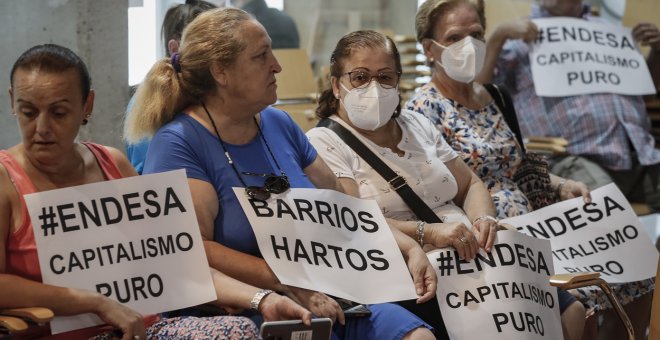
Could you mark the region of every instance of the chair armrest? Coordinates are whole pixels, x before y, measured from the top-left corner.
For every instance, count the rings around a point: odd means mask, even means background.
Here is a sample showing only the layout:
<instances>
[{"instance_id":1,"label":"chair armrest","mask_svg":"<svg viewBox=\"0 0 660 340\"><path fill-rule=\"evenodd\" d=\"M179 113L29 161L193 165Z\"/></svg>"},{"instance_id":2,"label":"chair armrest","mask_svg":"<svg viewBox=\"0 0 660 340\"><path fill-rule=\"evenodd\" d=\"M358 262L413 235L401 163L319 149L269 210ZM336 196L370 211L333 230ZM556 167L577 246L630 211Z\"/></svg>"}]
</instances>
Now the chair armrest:
<instances>
[{"instance_id":1,"label":"chair armrest","mask_svg":"<svg viewBox=\"0 0 660 340\"><path fill-rule=\"evenodd\" d=\"M12 316L22 318L29 320L38 324L43 324L51 321L54 317L54 313L50 309L42 307L30 307L26 308L21 308L0 310L0 315Z\"/></svg>"},{"instance_id":2,"label":"chair armrest","mask_svg":"<svg viewBox=\"0 0 660 340\"><path fill-rule=\"evenodd\" d=\"M589 286L597 286L603 291L612 305L616 313L626 330L628 335L628 340L635 340L634 331L633 327L625 311L615 296L611 288L606 281L600 278L600 273L585 272L583 273L559 274L551 276L550 281L551 285L565 290Z\"/></svg>"},{"instance_id":3,"label":"chair armrest","mask_svg":"<svg viewBox=\"0 0 660 340\"><path fill-rule=\"evenodd\" d=\"M584 273L558 274L556 274L550 277L550 284L555 287L558 287L565 290L595 285L597 286L599 282L595 280L600 277L600 273L594 272L586 272Z\"/></svg>"},{"instance_id":4,"label":"chair armrest","mask_svg":"<svg viewBox=\"0 0 660 340\"><path fill-rule=\"evenodd\" d=\"M19 318L8 316L0 315L0 328L5 328L11 333L19 332L27 330L29 326L26 322Z\"/></svg>"}]
</instances>

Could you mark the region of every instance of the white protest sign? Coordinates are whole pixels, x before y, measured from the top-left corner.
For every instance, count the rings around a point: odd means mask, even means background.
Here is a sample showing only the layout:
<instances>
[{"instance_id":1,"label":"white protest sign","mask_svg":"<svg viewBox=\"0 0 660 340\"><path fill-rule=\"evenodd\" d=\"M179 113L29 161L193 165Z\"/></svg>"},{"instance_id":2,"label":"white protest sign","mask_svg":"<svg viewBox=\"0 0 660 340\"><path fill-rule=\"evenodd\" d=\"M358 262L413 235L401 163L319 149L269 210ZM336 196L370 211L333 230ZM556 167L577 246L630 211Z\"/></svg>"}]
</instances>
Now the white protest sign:
<instances>
[{"instance_id":1,"label":"white protest sign","mask_svg":"<svg viewBox=\"0 0 660 340\"><path fill-rule=\"evenodd\" d=\"M362 200L331 190L300 188L290 190L283 194L273 195L266 201L250 199L243 188L234 188L235 193L252 226L262 255L282 283L322 292L361 303L372 304L417 298L413 282L396 242L376 202L372 200Z\"/></svg>"},{"instance_id":2,"label":"white protest sign","mask_svg":"<svg viewBox=\"0 0 660 340\"><path fill-rule=\"evenodd\" d=\"M26 195L25 199L33 226L43 281L48 284L96 291L120 302L143 314L153 314L209 302L217 298L214 289L184 169L170 172L96 183ZM94 314L55 319L51 323L51 329L57 333L103 323Z\"/></svg>"},{"instance_id":3,"label":"white protest sign","mask_svg":"<svg viewBox=\"0 0 660 340\"><path fill-rule=\"evenodd\" d=\"M518 230L531 236L551 240L554 266L558 274L581 272L600 272L603 279L610 283L632 282L654 277L658 260L658 252L649 238L629 203L615 184L609 184L591 192L592 202L586 205L581 197L560 202L525 215L505 219L500 222L515 226Z\"/></svg>"},{"instance_id":4,"label":"white protest sign","mask_svg":"<svg viewBox=\"0 0 660 340\"><path fill-rule=\"evenodd\" d=\"M562 334L557 293L557 289L549 285L549 278L553 273L550 244L547 240L536 239L513 231L499 231L492 251L488 254L482 250L473 261L461 260L454 248L445 248L427 254L438 276L437 297L443 319L451 339L562 339Z\"/></svg>"},{"instance_id":5,"label":"white protest sign","mask_svg":"<svg viewBox=\"0 0 660 340\"><path fill-rule=\"evenodd\" d=\"M540 96L556 97L595 93L614 93L626 95L656 94L655 88L646 61L637 48L629 28L572 18L543 18L532 20L538 27L539 32L529 55L536 94Z\"/></svg>"}]
</instances>

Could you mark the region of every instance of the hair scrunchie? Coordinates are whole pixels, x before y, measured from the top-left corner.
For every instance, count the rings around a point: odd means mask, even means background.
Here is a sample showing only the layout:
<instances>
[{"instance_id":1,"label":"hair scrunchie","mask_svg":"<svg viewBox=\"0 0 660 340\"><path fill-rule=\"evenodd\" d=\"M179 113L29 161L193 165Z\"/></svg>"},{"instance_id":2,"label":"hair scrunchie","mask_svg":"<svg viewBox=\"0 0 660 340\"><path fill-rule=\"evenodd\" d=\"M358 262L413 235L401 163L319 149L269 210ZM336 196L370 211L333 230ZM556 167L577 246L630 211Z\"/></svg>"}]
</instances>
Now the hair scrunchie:
<instances>
[{"instance_id":1,"label":"hair scrunchie","mask_svg":"<svg viewBox=\"0 0 660 340\"><path fill-rule=\"evenodd\" d=\"M181 66L179 62L180 56L181 55L177 52L176 52L171 55L170 62L176 72L179 73L181 72Z\"/></svg>"}]
</instances>

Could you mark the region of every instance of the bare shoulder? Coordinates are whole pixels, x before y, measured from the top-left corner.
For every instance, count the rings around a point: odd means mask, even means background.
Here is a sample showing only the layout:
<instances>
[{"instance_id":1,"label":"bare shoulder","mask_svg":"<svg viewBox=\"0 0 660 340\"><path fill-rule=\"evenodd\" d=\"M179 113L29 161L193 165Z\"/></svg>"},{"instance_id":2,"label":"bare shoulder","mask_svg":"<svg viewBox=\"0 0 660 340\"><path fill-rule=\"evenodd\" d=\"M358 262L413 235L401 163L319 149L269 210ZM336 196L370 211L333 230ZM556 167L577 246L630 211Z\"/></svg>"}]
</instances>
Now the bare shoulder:
<instances>
[{"instance_id":1,"label":"bare shoulder","mask_svg":"<svg viewBox=\"0 0 660 340\"><path fill-rule=\"evenodd\" d=\"M123 152L113 147L108 146L104 146L108 151L117 165L117 166L124 177L136 176L138 175L136 171Z\"/></svg>"},{"instance_id":2,"label":"bare shoulder","mask_svg":"<svg viewBox=\"0 0 660 340\"><path fill-rule=\"evenodd\" d=\"M0 273L5 271L5 246L12 224L12 195L17 196L17 195L6 168L0 163Z\"/></svg>"}]
</instances>

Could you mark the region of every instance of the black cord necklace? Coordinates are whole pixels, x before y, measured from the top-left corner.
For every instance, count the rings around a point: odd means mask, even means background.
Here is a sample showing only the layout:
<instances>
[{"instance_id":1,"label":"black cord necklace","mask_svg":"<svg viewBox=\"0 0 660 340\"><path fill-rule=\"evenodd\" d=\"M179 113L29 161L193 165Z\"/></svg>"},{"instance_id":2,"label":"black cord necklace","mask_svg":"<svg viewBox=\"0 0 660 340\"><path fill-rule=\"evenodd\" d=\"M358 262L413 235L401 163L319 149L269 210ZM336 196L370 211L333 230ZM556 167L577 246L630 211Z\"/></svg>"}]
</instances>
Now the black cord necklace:
<instances>
[{"instance_id":1,"label":"black cord necklace","mask_svg":"<svg viewBox=\"0 0 660 340\"><path fill-rule=\"evenodd\" d=\"M248 187L240 174L233 161L220 135L216 125L210 113L204 103L202 102L202 106L208 117L214 129L216 135L219 141L223 152L228 162L244 187ZM285 173L280 166L264 136L256 119L256 117L252 117L257 127L258 134L266 147L270 155L278 169L280 173L280 176L286 177ZM254 175L266 177L271 175L265 174L258 174L250 172L243 172L244 174L249 175Z\"/></svg>"}]
</instances>

